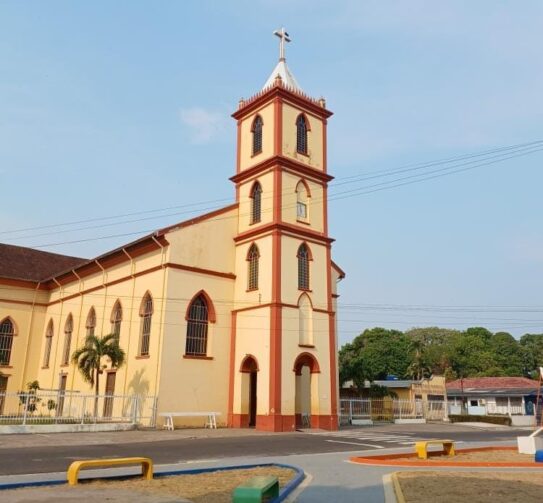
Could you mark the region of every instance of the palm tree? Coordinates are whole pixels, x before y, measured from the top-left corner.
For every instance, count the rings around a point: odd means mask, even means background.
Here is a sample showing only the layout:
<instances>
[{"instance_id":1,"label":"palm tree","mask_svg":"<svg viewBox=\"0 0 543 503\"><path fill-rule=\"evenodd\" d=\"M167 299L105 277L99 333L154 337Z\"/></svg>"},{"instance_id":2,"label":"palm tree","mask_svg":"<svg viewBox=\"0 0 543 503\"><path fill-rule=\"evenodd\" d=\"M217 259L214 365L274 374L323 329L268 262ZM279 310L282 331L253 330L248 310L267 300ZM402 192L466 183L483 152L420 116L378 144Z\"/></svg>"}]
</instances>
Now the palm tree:
<instances>
[{"instance_id":1,"label":"palm tree","mask_svg":"<svg viewBox=\"0 0 543 503\"><path fill-rule=\"evenodd\" d=\"M72 362L76 364L83 377L86 382L95 387L95 396L94 415L97 417L99 389L99 377L107 367L107 364L102 364L102 358L108 358L111 364L112 368L118 368L124 364L126 357L124 350L119 345L118 337L114 334L110 334L103 337L99 337L95 335L88 335L83 346L72 353Z\"/></svg>"}]
</instances>

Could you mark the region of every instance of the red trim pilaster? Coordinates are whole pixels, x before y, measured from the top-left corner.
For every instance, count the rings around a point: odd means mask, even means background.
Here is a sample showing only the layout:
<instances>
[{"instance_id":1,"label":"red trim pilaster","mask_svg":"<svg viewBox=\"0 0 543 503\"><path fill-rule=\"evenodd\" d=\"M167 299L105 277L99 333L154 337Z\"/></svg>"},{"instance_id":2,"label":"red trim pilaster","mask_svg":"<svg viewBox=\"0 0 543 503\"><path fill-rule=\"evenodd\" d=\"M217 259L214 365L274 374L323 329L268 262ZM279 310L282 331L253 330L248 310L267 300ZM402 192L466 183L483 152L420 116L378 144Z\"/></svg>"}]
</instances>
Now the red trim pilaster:
<instances>
[{"instance_id":1,"label":"red trim pilaster","mask_svg":"<svg viewBox=\"0 0 543 503\"><path fill-rule=\"evenodd\" d=\"M235 359L236 339L237 317L237 312L233 311L231 312L230 347L230 358L229 381L228 410L228 416L227 425L230 427L240 427L235 425L233 406L234 401L235 373Z\"/></svg>"},{"instance_id":2,"label":"red trim pilaster","mask_svg":"<svg viewBox=\"0 0 543 503\"><path fill-rule=\"evenodd\" d=\"M327 291L329 318L329 351L330 373L330 380L331 416L336 418L336 427L333 429L337 429L337 416L338 394L337 368L336 357L336 337L335 330L336 326L335 319L335 314L333 311L332 288L332 271L331 250L331 246L328 246L326 250L327 272Z\"/></svg>"}]
</instances>

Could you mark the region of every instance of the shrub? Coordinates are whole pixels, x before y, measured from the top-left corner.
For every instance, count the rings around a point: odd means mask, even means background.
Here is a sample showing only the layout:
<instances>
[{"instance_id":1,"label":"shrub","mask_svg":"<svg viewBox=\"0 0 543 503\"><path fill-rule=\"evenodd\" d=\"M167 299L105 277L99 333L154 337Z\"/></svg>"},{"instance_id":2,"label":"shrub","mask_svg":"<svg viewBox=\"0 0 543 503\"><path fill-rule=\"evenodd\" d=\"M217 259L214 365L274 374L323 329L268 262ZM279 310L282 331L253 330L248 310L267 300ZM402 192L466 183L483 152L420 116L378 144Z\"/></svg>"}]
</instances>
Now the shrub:
<instances>
[{"instance_id":1,"label":"shrub","mask_svg":"<svg viewBox=\"0 0 543 503\"><path fill-rule=\"evenodd\" d=\"M449 415L449 419L451 423L464 422L483 422L502 425L511 426L512 422L510 416L472 415L463 414L461 415Z\"/></svg>"}]
</instances>

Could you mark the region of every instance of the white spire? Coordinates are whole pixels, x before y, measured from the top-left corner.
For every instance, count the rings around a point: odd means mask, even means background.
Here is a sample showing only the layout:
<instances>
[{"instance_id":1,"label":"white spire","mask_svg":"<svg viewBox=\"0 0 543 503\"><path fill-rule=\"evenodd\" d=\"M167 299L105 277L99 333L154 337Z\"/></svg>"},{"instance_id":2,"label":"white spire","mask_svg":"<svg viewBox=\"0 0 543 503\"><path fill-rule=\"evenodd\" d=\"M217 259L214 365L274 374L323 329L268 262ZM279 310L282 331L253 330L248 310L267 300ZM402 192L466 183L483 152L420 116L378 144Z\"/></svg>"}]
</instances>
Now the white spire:
<instances>
[{"instance_id":1,"label":"white spire","mask_svg":"<svg viewBox=\"0 0 543 503\"><path fill-rule=\"evenodd\" d=\"M285 43L290 42L291 40L284 27L279 30L274 31L274 35L280 38L279 49L279 61L264 85L263 90L273 85L275 80L278 75L282 78L283 84L294 89L301 90L296 80L286 64L285 49Z\"/></svg>"}]
</instances>

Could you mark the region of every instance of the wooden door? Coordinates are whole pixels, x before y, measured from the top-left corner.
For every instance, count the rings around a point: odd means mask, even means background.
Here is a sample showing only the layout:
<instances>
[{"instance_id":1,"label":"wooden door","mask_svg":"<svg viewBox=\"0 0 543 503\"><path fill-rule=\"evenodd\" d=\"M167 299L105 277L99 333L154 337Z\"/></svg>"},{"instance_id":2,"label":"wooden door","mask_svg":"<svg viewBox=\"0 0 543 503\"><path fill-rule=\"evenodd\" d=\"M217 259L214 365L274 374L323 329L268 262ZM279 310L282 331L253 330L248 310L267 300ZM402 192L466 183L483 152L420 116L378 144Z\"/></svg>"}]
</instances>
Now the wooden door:
<instances>
[{"instance_id":1,"label":"wooden door","mask_svg":"<svg viewBox=\"0 0 543 503\"><path fill-rule=\"evenodd\" d=\"M57 417L61 417L63 415L63 411L65 396L65 392L67 384L67 374L61 374L59 382L59 392L57 405L56 409L56 413Z\"/></svg>"},{"instance_id":2,"label":"wooden door","mask_svg":"<svg viewBox=\"0 0 543 503\"><path fill-rule=\"evenodd\" d=\"M254 371L250 373L250 384L249 407L249 418L248 425L253 428L256 424L257 404L257 372Z\"/></svg>"},{"instance_id":3,"label":"wooden door","mask_svg":"<svg viewBox=\"0 0 543 503\"><path fill-rule=\"evenodd\" d=\"M5 402L5 398L7 389L8 377L4 376L0 376L0 415L4 414L3 413L4 406Z\"/></svg>"},{"instance_id":4,"label":"wooden door","mask_svg":"<svg viewBox=\"0 0 543 503\"><path fill-rule=\"evenodd\" d=\"M113 402L114 398L113 397L115 389L115 385L116 373L114 372L108 372L106 380L106 385L104 402L103 417L111 417L113 410Z\"/></svg>"}]
</instances>

